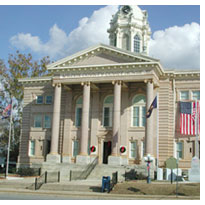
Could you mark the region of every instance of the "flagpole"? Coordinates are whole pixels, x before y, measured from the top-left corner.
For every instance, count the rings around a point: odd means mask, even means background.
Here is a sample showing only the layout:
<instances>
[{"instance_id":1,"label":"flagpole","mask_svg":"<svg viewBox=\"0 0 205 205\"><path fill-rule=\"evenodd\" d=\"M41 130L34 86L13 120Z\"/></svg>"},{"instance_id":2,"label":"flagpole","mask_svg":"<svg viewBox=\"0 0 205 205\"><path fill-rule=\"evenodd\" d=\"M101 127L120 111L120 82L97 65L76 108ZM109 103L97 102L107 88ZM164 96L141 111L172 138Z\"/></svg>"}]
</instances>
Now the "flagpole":
<instances>
[{"instance_id":1,"label":"flagpole","mask_svg":"<svg viewBox=\"0 0 205 205\"><path fill-rule=\"evenodd\" d=\"M159 161L159 96L157 91L157 165L156 163L157 167L157 175L158 175Z\"/></svg>"},{"instance_id":2,"label":"flagpole","mask_svg":"<svg viewBox=\"0 0 205 205\"><path fill-rule=\"evenodd\" d=\"M11 106L10 121L9 136L8 142L7 155L6 171L5 177L7 178L8 176L9 168L9 164L10 150L11 135L12 127L12 109L13 105L12 96L11 98Z\"/></svg>"},{"instance_id":3,"label":"flagpole","mask_svg":"<svg viewBox=\"0 0 205 205\"><path fill-rule=\"evenodd\" d=\"M195 134L196 132L195 143L195 157L196 155L199 159L199 151L198 147L199 149L198 142L198 111L197 107L198 108L197 104L197 100L195 100L195 110L196 108L195 112L196 113L195 116L195 123L196 129L195 127L196 131Z\"/></svg>"}]
</instances>

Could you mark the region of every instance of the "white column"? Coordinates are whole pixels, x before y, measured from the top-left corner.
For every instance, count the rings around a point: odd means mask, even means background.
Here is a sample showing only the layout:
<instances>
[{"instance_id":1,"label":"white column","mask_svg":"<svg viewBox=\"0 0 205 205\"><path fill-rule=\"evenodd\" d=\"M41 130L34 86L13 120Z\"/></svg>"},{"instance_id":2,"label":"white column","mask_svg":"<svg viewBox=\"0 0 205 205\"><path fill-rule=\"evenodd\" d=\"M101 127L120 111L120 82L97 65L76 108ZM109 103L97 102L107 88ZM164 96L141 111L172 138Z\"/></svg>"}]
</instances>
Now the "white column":
<instances>
[{"instance_id":1,"label":"white column","mask_svg":"<svg viewBox=\"0 0 205 205\"><path fill-rule=\"evenodd\" d=\"M83 99L82 116L82 127L81 134L80 151L80 155L88 156L88 147L89 129L89 117L90 99L90 83L88 82L82 84L83 86Z\"/></svg>"},{"instance_id":2,"label":"white column","mask_svg":"<svg viewBox=\"0 0 205 205\"><path fill-rule=\"evenodd\" d=\"M62 88L60 82L59 84L55 84L54 102L53 111L52 128L51 143L51 147L50 152L47 156L47 161L58 162L60 162L60 156L58 153L59 136L60 118L61 99L61 92Z\"/></svg>"},{"instance_id":3,"label":"white column","mask_svg":"<svg viewBox=\"0 0 205 205\"><path fill-rule=\"evenodd\" d=\"M117 156L118 154L118 143L120 135L120 125L121 107L121 81L118 81L114 82L114 105L113 122L113 133L112 150L112 156Z\"/></svg>"}]
</instances>

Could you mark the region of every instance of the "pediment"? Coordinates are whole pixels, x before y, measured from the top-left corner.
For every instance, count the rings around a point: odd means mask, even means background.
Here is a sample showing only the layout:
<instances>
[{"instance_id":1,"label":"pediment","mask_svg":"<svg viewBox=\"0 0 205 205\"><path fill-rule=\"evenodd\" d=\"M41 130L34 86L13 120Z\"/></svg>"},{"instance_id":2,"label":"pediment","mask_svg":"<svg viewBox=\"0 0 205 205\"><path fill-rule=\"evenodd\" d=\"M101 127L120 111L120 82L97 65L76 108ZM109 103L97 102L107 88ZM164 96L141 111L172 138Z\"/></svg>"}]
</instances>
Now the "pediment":
<instances>
[{"instance_id":1,"label":"pediment","mask_svg":"<svg viewBox=\"0 0 205 205\"><path fill-rule=\"evenodd\" d=\"M86 66L86 67L90 66L109 65L119 64L130 63L137 63L141 62L143 63L148 62L152 62L152 61L156 62L157 60L140 54L136 54L132 52L127 51L111 46L101 44L96 46L95 46L77 53L71 56L69 56L58 61L47 66L48 69L56 69L80 67Z\"/></svg>"}]
</instances>

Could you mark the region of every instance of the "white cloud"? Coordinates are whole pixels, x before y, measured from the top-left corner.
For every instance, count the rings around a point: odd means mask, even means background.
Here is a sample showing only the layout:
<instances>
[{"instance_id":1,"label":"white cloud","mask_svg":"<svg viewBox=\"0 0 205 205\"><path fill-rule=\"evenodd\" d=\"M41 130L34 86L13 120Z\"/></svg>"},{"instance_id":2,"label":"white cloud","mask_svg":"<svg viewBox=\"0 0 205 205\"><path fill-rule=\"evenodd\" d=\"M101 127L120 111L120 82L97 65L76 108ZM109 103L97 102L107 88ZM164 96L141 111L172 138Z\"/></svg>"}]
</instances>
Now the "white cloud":
<instances>
[{"instance_id":1,"label":"white cloud","mask_svg":"<svg viewBox=\"0 0 205 205\"><path fill-rule=\"evenodd\" d=\"M195 23L190 23L192 24L187 24L181 27L176 26L168 28L163 31L162 30L154 32L153 38L150 43L150 55L156 58L160 59L161 63L167 68L192 69L200 69L200 28L199 24Z\"/></svg>"},{"instance_id":2,"label":"white cloud","mask_svg":"<svg viewBox=\"0 0 205 205\"><path fill-rule=\"evenodd\" d=\"M117 12L118 6L113 6L109 5L93 12L92 17L85 17L80 20L77 28L72 31L68 34L57 26L56 23L49 31L49 40L45 43L42 42L38 36L33 36L28 33L26 34L20 33L14 36L10 39L10 43L17 48L22 50L26 49L30 49L31 51L41 55L48 55L52 58L58 59L66 56L99 43L109 44L109 40L107 30L109 27L110 20L113 14ZM200 26L196 23L190 23L192 24L187 24L181 27L176 26L168 28L167 29L154 32L153 37L150 43L150 56L160 59L163 66L167 68L186 69L199 69L200 65Z\"/></svg>"},{"instance_id":3,"label":"white cloud","mask_svg":"<svg viewBox=\"0 0 205 205\"><path fill-rule=\"evenodd\" d=\"M56 24L50 29L49 34L50 37L47 43L43 43L38 36L33 36L29 33L26 34L20 33L12 37L10 40L11 45L17 48L22 50L29 49L32 51L42 55L48 55L52 58L61 58L93 45L100 43L104 43L109 44L107 30L109 27L110 20L113 14L118 10L118 6L113 6L109 5L102 8L93 12L92 16L90 18L86 17L82 18L79 22L79 26L67 35L66 32L59 28Z\"/></svg>"}]
</instances>

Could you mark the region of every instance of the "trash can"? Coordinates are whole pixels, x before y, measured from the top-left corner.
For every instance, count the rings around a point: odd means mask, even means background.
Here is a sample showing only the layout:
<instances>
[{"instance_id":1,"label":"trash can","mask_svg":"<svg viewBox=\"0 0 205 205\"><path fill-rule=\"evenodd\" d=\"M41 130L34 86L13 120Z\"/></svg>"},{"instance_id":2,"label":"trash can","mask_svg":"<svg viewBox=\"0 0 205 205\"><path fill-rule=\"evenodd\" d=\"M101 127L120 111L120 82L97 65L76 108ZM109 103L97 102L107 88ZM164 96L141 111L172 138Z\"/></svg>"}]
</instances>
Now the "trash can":
<instances>
[{"instance_id":1,"label":"trash can","mask_svg":"<svg viewBox=\"0 0 205 205\"><path fill-rule=\"evenodd\" d=\"M110 190L110 176L103 176L102 179L102 191L103 193L106 189L109 194Z\"/></svg>"}]
</instances>

